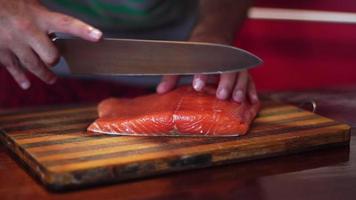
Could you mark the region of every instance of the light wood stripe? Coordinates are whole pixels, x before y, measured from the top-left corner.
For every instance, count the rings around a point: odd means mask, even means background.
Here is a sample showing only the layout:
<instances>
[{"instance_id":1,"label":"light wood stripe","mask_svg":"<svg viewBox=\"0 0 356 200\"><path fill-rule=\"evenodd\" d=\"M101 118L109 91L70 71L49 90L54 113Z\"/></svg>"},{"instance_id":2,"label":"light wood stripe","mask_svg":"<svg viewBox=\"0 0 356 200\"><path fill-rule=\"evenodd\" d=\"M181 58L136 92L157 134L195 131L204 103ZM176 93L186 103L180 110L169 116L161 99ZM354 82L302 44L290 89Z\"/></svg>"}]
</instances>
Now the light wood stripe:
<instances>
[{"instance_id":1,"label":"light wood stripe","mask_svg":"<svg viewBox=\"0 0 356 200\"><path fill-rule=\"evenodd\" d=\"M137 145L144 145L152 143L156 143L150 138L143 138L139 140L137 140L137 138L128 137L125 139L119 139L109 140L109 142L105 143L99 143L105 139L100 140L97 142L93 142L92 144L88 144L88 143L93 141L85 142L85 145L77 145L70 147L67 146L64 148L61 146L55 150L51 149L52 150L45 150L41 149L41 151L34 151L34 149L30 149L29 152L31 152L34 156L39 157L46 157L54 155L56 156L66 154L95 151L101 151L107 148L107 149L118 148L116 147L124 148L129 145L133 146L134 147ZM49 146L52 147L54 146Z\"/></svg>"},{"instance_id":2,"label":"light wood stripe","mask_svg":"<svg viewBox=\"0 0 356 200\"><path fill-rule=\"evenodd\" d=\"M74 128L70 129L71 128L67 126L66 129L56 127L58 128L55 130L50 130L42 131L38 132L31 130L31 132L21 133L14 135L16 134L11 134L11 137L14 139L19 141L24 139L28 139L41 137L45 137L55 135L63 135L70 134L83 131L88 124L86 122L82 127L78 128ZM78 125L79 124L74 125L77 127Z\"/></svg>"},{"instance_id":3,"label":"light wood stripe","mask_svg":"<svg viewBox=\"0 0 356 200\"><path fill-rule=\"evenodd\" d=\"M107 135L106 135L103 135L99 136L92 137L92 136L77 137L73 137L65 139L59 139L51 141L46 141L33 143L21 144L22 147L26 149L32 148L33 147L37 147L54 145L59 144L64 145L64 143L68 143L79 142L95 140L101 139L107 137L112 137Z\"/></svg>"},{"instance_id":4,"label":"light wood stripe","mask_svg":"<svg viewBox=\"0 0 356 200\"><path fill-rule=\"evenodd\" d=\"M117 148L118 152L117 153L115 148L112 149L114 150L108 149L105 151L93 151L77 153L66 154L60 155L60 151L57 156L48 157L46 162L41 162L49 166L60 164L58 165L75 162L81 162L89 160L100 160L104 159L113 158L117 156L123 157L124 156L131 156L137 154L142 154L153 151L171 151L177 148L186 147L190 147L191 145L195 145L199 146L204 145L207 143L222 143L226 141L237 141L240 139L232 139L224 138L219 141L215 139L209 138L197 138L199 139L194 141L191 139L187 140L187 142L180 142L173 145L166 141L165 144L159 143L148 145L151 147L140 149L140 146L146 147L143 145L137 146L133 145L133 148L137 148L132 151L119 151L126 149ZM291 130L288 128L283 128L275 130L272 130L274 135L279 134L288 133L294 130L304 130L315 129L321 127L334 126L337 124L334 122L326 122L315 125L315 121L304 125L299 127L295 127ZM257 138L257 136L253 138Z\"/></svg>"},{"instance_id":5,"label":"light wood stripe","mask_svg":"<svg viewBox=\"0 0 356 200\"><path fill-rule=\"evenodd\" d=\"M52 141L56 141L68 139L75 138L86 137L86 132L84 131L77 131L77 132L65 134L55 135L51 135L47 137L30 138L28 139L19 140L18 143L21 144L25 145L28 144L34 144L39 143Z\"/></svg>"},{"instance_id":6,"label":"light wood stripe","mask_svg":"<svg viewBox=\"0 0 356 200\"><path fill-rule=\"evenodd\" d=\"M229 146L243 148L244 146L253 145L256 141L260 141L258 137L249 140L237 141L236 140L228 142L222 143L211 143L203 144L196 146L193 141L189 146L180 146L180 148L177 148L178 145L172 146L161 147L159 153L153 148L151 152L146 150L143 154L140 151L136 152L135 156L126 156L125 153L120 153L119 155L113 154L109 154L105 155L105 158L99 160L99 159L82 158L80 162L73 162L72 160L62 161L62 163L57 162L47 162L43 164L50 169L49 170L57 173L60 172L66 172L76 170L95 168L100 167L112 165L121 165L131 163L138 163L155 159L159 158L161 159L170 158L181 155L191 155L197 153L201 154L221 149L222 144L226 150ZM289 137L299 137L300 135L313 134L317 134L322 131L328 131L337 130L341 128L345 128L345 125L333 125L335 126L330 126L306 130L299 130L290 132L282 136L274 136L270 139L281 139Z\"/></svg>"},{"instance_id":7,"label":"light wood stripe","mask_svg":"<svg viewBox=\"0 0 356 200\"><path fill-rule=\"evenodd\" d=\"M291 113L275 115L267 116L269 117L257 118L253 121L258 125L263 123L267 123L271 122L287 120L288 119L302 117L315 115L313 113L305 112L291 112Z\"/></svg>"},{"instance_id":8,"label":"light wood stripe","mask_svg":"<svg viewBox=\"0 0 356 200\"><path fill-rule=\"evenodd\" d=\"M262 117L273 115L277 115L281 113L294 112L302 111L303 110L299 108L294 106L288 105L284 105L282 106L269 108L269 107L263 109L259 112L258 116L259 118Z\"/></svg>"},{"instance_id":9,"label":"light wood stripe","mask_svg":"<svg viewBox=\"0 0 356 200\"><path fill-rule=\"evenodd\" d=\"M40 153L38 154L49 152L59 152L62 150L70 149L83 148L101 145L105 145L116 144L121 145L119 144L135 141L138 143L142 142L140 141L145 141L148 139L144 139L147 137L137 137L123 136L119 136L114 138L110 137L105 137L99 138L95 140L90 140L78 141L71 143L66 143L65 145L65 149L63 148L63 144L55 144L47 146L40 146L36 147L28 148L26 150L31 153Z\"/></svg>"},{"instance_id":10,"label":"light wood stripe","mask_svg":"<svg viewBox=\"0 0 356 200\"><path fill-rule=\"evenodd\" d=\"M58 135L64 135L74 133L83 132L83 131L89 124L87 123L83 123L85 124L77 124L65 126L58 126L47 128L33 129L29 131L18 131L14 132L17 133L20 135L25 134L34 135L39 134L39 135L43 133L44 134L49 134L49 136ZM9 134L9 135L12 139L16 140L21 143L22 139L17 140L16 137L12 137L14 136L18 136L15 134ZM26 139L32 139L31 137L29 138L23 138ZM38 137L33 137L33 139L34 139Z\"/></svg>"},{"instance_id":11,"label":"light wood stripe","mask_svg":"<svg viewBox=\"0 0 356 200\"><path fill-rule=\"evenodd\" d=\"M277 127L277 125L284 126L290 125L290 123L299 121L303 121L315 119L323 119L314 115L304 115L306 116L302 116L293 118L282 119L277 121L263 122L257 123L252 125L251 128L252 129L256 130L257 129L262 129L267 128L273 126L273 127Z\"/></svg>"}]
</instances>

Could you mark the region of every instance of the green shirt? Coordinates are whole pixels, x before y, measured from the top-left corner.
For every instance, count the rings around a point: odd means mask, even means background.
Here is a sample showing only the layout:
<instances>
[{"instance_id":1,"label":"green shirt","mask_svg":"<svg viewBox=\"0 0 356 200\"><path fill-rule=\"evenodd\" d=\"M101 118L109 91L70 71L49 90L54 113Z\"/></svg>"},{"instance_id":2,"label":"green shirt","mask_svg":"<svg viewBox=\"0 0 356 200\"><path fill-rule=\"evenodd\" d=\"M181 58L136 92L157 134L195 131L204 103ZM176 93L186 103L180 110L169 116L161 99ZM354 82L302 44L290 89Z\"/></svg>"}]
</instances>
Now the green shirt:
<instances>
[{"instance_id":1,"label":"green shirt","mask_svg":"<svg viewBox=\"0 0 356 200\"><path fill-rule=\"evenodd\" d=\"M99 28L106 30L135 30L153 28L178 21L182 20L195 10L197 4L196 0L41 0L45 5L50 8L70 15L81 19Z\"/></svg>"}]
</instances>

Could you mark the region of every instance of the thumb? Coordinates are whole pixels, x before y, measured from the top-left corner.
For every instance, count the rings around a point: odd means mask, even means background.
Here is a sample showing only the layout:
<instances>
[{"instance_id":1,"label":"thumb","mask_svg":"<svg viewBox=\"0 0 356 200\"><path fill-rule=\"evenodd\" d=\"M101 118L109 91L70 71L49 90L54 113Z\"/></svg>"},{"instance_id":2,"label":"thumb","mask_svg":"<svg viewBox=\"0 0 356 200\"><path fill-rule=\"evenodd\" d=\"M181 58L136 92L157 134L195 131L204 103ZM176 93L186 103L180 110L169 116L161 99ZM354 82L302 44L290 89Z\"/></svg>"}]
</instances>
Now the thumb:
<instances>
[{"instance_id":1,"label":"thumb","mask_svg":"<svg viewBox=\"0 0 356 200\"><path fill-rule=\"evenodd\" d=\"M48 12L46 26L48 33L58 32L62 33L66 33L86 40L93 41L97 41L101 39L102 35L103 35L101 31L75 18L62 14L54 12Z\"/></svg>"}]
</instances>

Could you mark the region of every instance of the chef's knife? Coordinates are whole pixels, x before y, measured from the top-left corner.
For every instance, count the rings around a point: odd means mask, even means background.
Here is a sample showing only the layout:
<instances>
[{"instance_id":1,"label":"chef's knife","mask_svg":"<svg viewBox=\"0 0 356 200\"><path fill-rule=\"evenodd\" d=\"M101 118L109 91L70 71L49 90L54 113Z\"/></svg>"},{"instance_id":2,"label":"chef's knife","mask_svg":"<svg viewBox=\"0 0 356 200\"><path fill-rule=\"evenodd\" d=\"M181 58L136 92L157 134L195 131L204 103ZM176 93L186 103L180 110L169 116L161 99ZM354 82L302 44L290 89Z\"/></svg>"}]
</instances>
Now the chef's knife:
<instances>
[{"instance_id":1,"label":"chef's knife","mask_svg":"<svg viewBox=\"0 0 356 200\"><path fill-rule=\"evenodd\" d=\"M53 42L59 47L61 54L65 59L72 73L78 74L97 75L152 75L175 74L184 74L186 75L199 73L206 74L241 71L258 65L263 61L256 56L244 50L226 45L208 43L165 41L145 40L123 39L104 39L99 42L95 43L90 42L79 39L57 39Z\"/></svg>"}]
</instances>

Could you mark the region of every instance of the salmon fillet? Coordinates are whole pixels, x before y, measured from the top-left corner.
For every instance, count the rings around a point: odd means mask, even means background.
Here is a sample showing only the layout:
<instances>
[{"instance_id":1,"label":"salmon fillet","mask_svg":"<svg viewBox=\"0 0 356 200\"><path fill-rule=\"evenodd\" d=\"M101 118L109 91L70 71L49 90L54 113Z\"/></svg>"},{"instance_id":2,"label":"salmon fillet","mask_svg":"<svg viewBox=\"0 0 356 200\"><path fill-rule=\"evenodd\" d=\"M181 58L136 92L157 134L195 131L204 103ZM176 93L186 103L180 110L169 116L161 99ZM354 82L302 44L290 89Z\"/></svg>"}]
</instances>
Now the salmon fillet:
<instances>
[{"instance_id":1,"label":"salmon fillet","mask_svg":"<svg viewBox=\"0 0 356 200\"><path fill-rule=\"evenodd\" d=\"M98 106L98 110L99 118L88 127L88 131L109 134L126 135L149 136L182 135L199 136L203 135L210 136L236 136L246 134L252 121L255 117L259 109L259 104L251 104L247 101L240 104L232 101L224 101L216 99L215 94L215 89L210 87L206 88L203 92L196 92L192 87L184 86L162 95L158 94L153 94L132 99L126 99L110 98L102 101Z\"/></svg>"}]
</instances>

